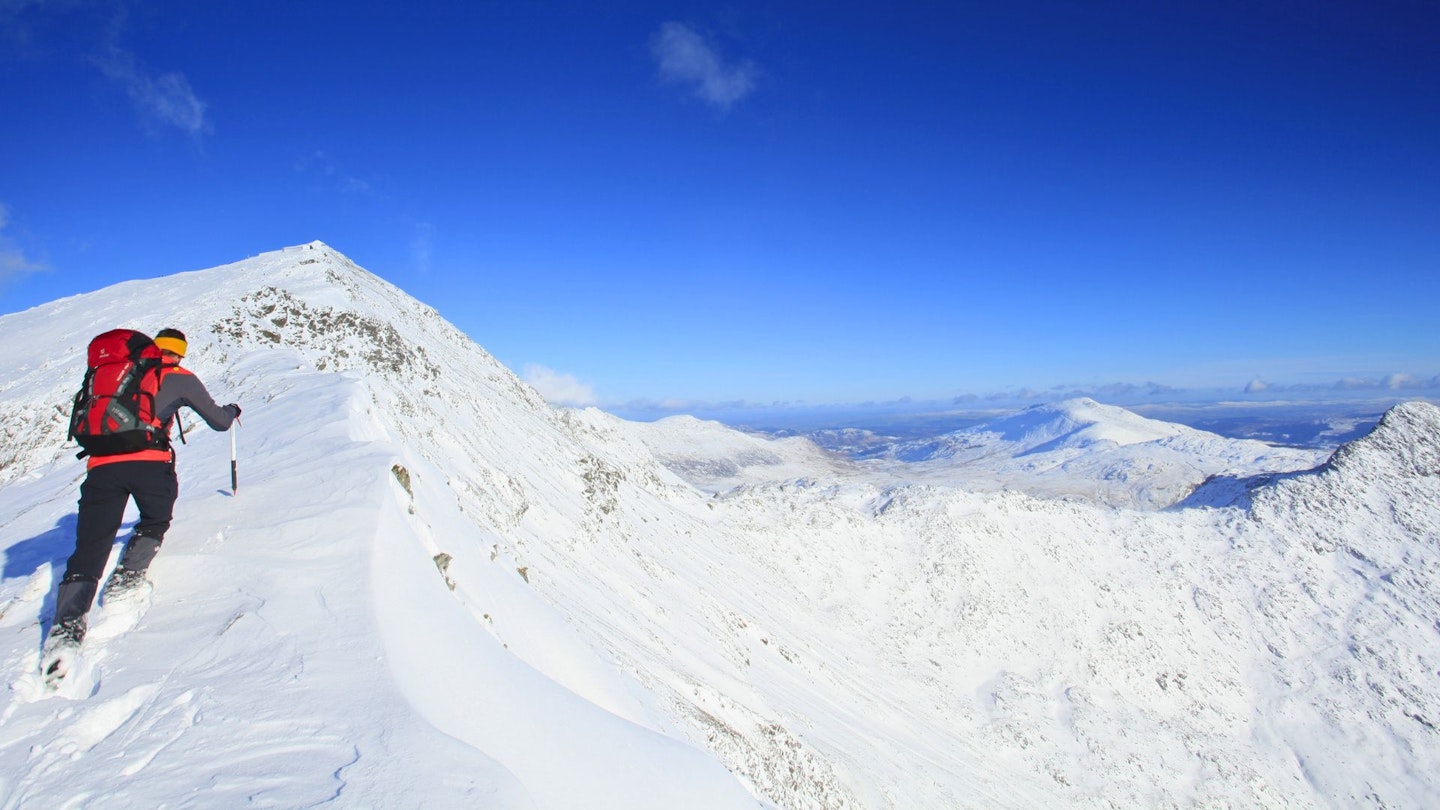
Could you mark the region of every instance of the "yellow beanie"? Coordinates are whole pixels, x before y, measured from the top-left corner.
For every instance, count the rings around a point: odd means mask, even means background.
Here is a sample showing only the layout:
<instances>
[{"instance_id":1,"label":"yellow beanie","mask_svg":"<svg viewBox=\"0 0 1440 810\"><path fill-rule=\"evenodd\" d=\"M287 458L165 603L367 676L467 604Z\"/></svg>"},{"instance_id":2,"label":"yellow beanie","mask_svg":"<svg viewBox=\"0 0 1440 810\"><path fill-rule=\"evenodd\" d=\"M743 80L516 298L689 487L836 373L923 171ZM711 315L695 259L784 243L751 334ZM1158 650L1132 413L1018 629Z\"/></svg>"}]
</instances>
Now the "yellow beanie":
<instances>
[{"instance_id":1,"label":"yellow beanie","mask_svg":"<svg viewBox=\"0 0 1440 810\"><path fill-rule=\"evenodd\" d=\"M174 329L162 329L154 340L155 345L162 350L171 352L181 357L186 356L187 342L183 333Z\"/></svg>"}]
</instances>

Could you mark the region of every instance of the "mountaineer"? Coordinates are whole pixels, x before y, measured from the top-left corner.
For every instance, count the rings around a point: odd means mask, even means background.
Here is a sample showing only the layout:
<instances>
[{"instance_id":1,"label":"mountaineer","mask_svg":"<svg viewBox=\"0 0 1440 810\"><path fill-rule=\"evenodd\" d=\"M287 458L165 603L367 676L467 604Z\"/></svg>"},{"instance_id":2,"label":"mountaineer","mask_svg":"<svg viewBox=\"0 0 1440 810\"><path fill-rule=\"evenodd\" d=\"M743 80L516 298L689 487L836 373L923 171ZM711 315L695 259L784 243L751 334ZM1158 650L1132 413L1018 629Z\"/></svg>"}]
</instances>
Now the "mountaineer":
<instances>
[{"instance_id":1,"label":"mountaineer","mask_svg":"<svg viewBox=\"0 0 1440 810\"><path fill-rule=\"evenodd\" d=\"M84 448L79 457L89 456L86 477L80 487L75 546L57 592L54 620L42 654L41 670L51 682L63 677L87 630L87 616L129 500L134 500L141 516L105 589L106 604L142 597L151 586L145 575L170 526L178 490L174 450L170 447L169 430L180 408L189 407L215 431L227 431L242 412L238 404L217 405L198 377L180 365L188 349L184 333L167 327L153 340L133 330L114 330L92 340L85 384L76 396L70 435Z\"/></svg>"}]
</instances>

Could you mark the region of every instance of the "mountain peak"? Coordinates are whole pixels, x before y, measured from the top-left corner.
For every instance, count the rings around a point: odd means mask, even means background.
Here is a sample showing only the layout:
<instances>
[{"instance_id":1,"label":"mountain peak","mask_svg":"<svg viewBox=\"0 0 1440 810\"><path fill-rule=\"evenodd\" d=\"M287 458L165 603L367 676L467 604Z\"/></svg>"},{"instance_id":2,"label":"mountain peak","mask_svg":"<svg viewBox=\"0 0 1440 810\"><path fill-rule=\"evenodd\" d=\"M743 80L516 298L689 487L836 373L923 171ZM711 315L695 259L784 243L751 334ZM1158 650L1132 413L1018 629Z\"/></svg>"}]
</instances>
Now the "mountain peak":
<instances>
[{"instance_id":1,"label":"mountain peak","mask_svg":"<svg viewBox=\"0 0 1440 810\"><path fill-rule=\"evenodd\" d=\"M1420 505L1440 502L1440 406L1414 400L1392 407L1368 435L1339 447L1326 463L1310 472L1280 477L1256 491L1250 507L1252 516L1266 524L1280 526L1292 540L1302 540L1318 552L1329 553L1343 546L1368 545L1374 537L1420 538L1433 531L1416 510Z\"/></svg>"},{"instance_id":2,"label":"mountain peak","mask_svg":"<svg viewBox=\"0 0 1440 810\"><path fill-rule=\"evenodd\" d=\"M1021 451L1026 452L1063 447L1085 447L1102 443L1124 446L1168 438L1184 430L1181 426L1146 418L1120 407L1102 404L1092 399L1082 397L1032 406L1010 417L957 432L961 434L996 433L1003 441L1015 443Z\"/></svg>"},{"instance_id":3,"label":"mountain peak","mask_svg":"<svg viewBox=\"0 0 1440 810\"><path fill-rule=\"evenodd\" d=\"M349 298L361 297L363 288L386 283L373 273L363 268L347 256L325 243L317 241L261 253L253 257L215 269L243 273L252 278L279 279L318 282L317 287L334 287L346 293Z\"/></svg>"},{"instance_id":4,"label":"mountain peak","mask_svg":"<svg viewBox=\"0 0 1440 810\"><path fill-rule=\"evenodd\" d=\"M1331 457L1325 467L1343 473L1364 469L1368 474L1381 469L1406 477L1440 476L1440 406L1422 401L1410 401L1395 405L1385 413L1373 430L1365 436L1341 446Z\"/></svg>"},{"instance_id":5,"label":"mountain peak","mask_svg":"<svg viewBox=\"0 0 1440 810\"><path fill-rule=\"evenodd\" d=\"M187 364L208 381L250 353L281 349L291 363L323 372L351 371L388 380L408 413L418 397L434 395L440 375L464 368L495 386L506 397L525 401L525 407L548 412L544 402L491 356L432 309L321 241L261 253L223 266L125 282L0 317L4 332L19 344L54 347L44 364L18 352L0 360L0 377L23 404L0 414L0 485L72 451L66 450L67 410L64 406L83 377L86 345L96 333L123 326L151 334L164 327L178 327L190 337Z\"/></svg>"}]
</instances>

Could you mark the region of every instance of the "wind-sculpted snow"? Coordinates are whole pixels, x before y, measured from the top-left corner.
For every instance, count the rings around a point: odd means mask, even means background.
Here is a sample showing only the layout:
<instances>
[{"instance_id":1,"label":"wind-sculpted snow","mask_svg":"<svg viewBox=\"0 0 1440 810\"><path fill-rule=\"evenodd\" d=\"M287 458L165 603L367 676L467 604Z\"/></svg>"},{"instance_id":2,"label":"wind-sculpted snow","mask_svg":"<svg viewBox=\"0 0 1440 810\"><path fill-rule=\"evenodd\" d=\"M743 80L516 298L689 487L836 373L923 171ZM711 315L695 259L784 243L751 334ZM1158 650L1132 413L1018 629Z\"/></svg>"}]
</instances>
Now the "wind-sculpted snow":
<instances>
[{"instance_id":1,"label":"wind-sculpted snow","mask_svg":"<svg viewBox=\"0 0 1440 810\"><path fill-rule=\"evenodd\" d=\"M1435 806L1440 803L1439 716L1437 408L1407 403L1329 460L1279 453L1080 402L989 430L1006 441L990 467L960 475L957 458L849 463L802 441L777 443L688 419L636 426L596 410L558 411L432 311L318 242L210 270L118 286L0 319L7 336L57 348L45 362L0 357L0 415L29 409L34 423L6 422L0 438L0 662L8 688L0 714L0 808L70 805L899 808ZM239 497L229 497L228 441L201 428L180 451L182 501L154 573L150 608L129 623L102 602L75 681L47 697L34 672L58 573L72 544L77 465L63 441L63 415L89 336L103 328L173 326L191 334L190 364L221 399L242 402Z\"/></svg>"}]
</instances>

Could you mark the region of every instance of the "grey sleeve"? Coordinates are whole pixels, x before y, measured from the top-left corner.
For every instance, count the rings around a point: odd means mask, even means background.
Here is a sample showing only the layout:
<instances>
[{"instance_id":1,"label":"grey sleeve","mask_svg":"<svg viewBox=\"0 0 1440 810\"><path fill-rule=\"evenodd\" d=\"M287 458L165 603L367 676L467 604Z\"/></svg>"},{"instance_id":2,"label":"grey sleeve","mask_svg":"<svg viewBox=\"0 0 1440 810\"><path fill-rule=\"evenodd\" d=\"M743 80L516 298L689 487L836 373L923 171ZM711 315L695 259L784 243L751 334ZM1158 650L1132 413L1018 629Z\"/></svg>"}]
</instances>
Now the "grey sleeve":
<instances>
[{"instance_id":1,"label":"grey sleeve","mask_svg":"<svg viewBox=\"0 0 1440 810\"><path fill-rule=\"evenodd\" d=\"M181 407L188 407L200 416L213 430L224 431L229 429L235 417L231 410L217 405L197 376L186 372L170 372L164 379L156 397L156 414L163 424L172 418Z\"/></svg>"}]
</instances>

